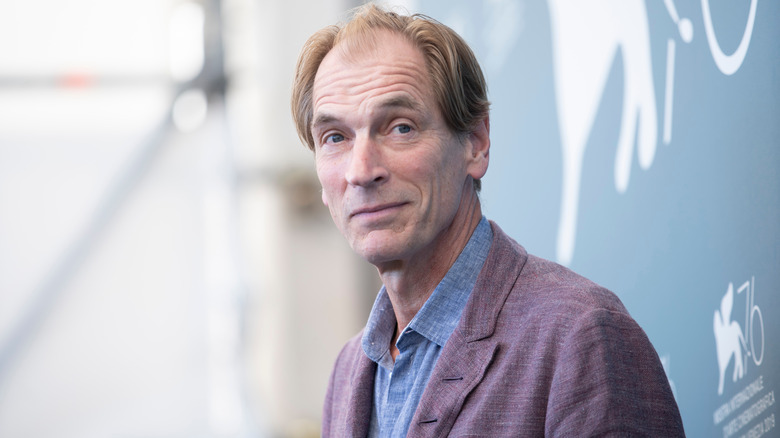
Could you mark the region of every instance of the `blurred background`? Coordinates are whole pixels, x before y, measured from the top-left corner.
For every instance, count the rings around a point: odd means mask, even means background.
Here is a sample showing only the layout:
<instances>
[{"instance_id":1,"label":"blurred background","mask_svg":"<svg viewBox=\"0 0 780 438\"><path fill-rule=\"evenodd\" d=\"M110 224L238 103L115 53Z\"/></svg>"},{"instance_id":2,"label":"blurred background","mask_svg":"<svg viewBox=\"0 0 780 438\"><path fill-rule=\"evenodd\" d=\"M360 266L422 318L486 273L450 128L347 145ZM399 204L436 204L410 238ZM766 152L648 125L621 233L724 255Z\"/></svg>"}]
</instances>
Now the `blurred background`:
<instances>
[{"instance_id":1,"label":"blurred background","mask_svg":"<svg viewBox=\"0 0 780 438\"><path fill-rule=\"evenodd\" d=\"M362 0L4 0L0 5L0 437L319 437L320 410L332 362L342 345L363 326L379 285L374 269L353 255L322 206L311 154L298 140L288 106L297 51L312 32L341 20ZM687 2L516 0L406 0L391 5L429 14L456 29L472 45L487 75L492 103L492 159L482 195L485 213L533 253L563 263L615 291L649 335L663 361L690 436L774 433L776 405L753 405L780 388L780 128L780 29L780 4L771 2ZM713 332L713 314L742 335L732 343ZM760 380L762 388L748 397L744 391ZM732 373L737 360L744 361L743 374Z\"/></svg>"},{"instance_id":2,"label":"blurred background","mask_svg":"<svg viewBox=\"0 0 780 438\"><path fill-rule=\"evenodd\" d=\"M289 92L298 51L309 34L342 18L356 1L10 0L0 3L0 437L174 437L317 436L320 410L330 366L340 346L361 327L378 286L372 269L356 260L322 208L310 152L300 144L290 118Z\"/></svg>"}]
</instances>

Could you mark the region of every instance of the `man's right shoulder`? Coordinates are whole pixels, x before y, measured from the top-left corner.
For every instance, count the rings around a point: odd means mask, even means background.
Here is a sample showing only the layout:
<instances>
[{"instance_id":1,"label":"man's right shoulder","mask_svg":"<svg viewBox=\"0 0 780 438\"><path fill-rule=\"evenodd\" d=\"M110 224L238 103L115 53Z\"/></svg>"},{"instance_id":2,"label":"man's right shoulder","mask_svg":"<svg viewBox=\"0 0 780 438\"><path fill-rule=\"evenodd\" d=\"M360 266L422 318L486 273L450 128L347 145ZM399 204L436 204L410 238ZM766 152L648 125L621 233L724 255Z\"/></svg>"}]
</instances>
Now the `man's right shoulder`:
<instances>
[{"instance_id":1,"label":"man's right shoulder","mask_svg":"<svg viewBox=\"0 0 780 438\"><path fill-rule=\"evenodd\" d=\"M345 436L344 428L350 420L370 418L373 393L373 377L377 366L363 353L362 344L362 330L346 343L339 354L334 364L323 408L323 436ZM368 409L367 413L362 411ZM355 412L356 408L360 412Z\"/></svg>"},{"instance_id":2,"label":"man's right shoulder","mask_svg":"<svg viewBox=\"0 0 780 438\"><path fill-rule=\"evenodd\" d=\"M336 363L343 360L349 360L363 353L362 346L362 340L363 334L365 329L363 328L356 334L345 343L340 352L337 359Z\"/></svg>"},{"instance_id":3,"label":"man's right shoulder","mask_svg":"<svg viewBox=\"0 0 780 438\"><path fill-rule=\"evenodd\" d=\"M332 375L332 379L345 378L353 374L356 367L360 361L361 357L365 355L362 348L362 340L364 329L361 329L360 331L346 342L340 351L333 366Z\"/></svg>"}]
</instances>

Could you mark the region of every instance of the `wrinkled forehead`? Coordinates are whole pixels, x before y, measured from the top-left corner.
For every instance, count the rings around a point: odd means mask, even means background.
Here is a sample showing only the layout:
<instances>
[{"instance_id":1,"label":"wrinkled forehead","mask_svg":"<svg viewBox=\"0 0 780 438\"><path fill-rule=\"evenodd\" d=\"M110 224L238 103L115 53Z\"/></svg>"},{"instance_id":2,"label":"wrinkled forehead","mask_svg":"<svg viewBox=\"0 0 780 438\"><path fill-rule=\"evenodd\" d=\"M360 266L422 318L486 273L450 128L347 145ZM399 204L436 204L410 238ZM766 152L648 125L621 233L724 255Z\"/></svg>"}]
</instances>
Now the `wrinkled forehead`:
<instances>
[{"instance_id":1,"label":"wrinkled forehead","mask_svg":"<svg viewBox=\"0 0 780 438\"><path fill-rule=\"evenodd\" d=\"M321 61L314 79L313 88L313 96L315 103L323 87L359 72L364 75L363 80L367 85L375 75L399 74L414 75L418 86L429 88L428 69L421 51L403 35L389 30L380 30L358 35L352 34L350 38L341 38Z\"/></svg>"}]
</instances>

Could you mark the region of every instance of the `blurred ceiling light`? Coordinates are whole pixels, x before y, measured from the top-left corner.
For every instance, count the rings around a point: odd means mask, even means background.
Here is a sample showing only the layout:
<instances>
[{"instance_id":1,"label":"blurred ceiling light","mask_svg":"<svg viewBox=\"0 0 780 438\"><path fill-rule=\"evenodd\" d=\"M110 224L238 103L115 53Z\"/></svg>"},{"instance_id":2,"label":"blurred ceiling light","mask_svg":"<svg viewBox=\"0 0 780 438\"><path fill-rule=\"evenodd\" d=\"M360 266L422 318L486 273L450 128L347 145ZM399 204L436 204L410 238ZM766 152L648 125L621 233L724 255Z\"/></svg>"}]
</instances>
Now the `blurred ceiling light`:
<instances>
[{"instance_id":1,"label":"blurred ceiling light","mask_svg":"<svg viewBox=\"0 0 780 438\"><path fill-rule=\"evenodd\" d=\"M175 8L172 14L170 24L170 50L169 55L171 76L177 81L184 82L194 79L202 70L204 63L204 29L205 17L203 7L192 2L184 2Z\"/></svg>"},{"instance_id":2,"label":"blurred ceiling light","mask_svg":"<svg viewBox=\"0 0 780 438\"><path fill-rule=\"evenodd\" d=\"M174 103L172 111L172 116L174 124L180 131L185 133L192 132L202 124L206 117L208 109L207 97L203 90L197 89L191 89L184 92L178 97Z\"/></svg>"}]
</instances>

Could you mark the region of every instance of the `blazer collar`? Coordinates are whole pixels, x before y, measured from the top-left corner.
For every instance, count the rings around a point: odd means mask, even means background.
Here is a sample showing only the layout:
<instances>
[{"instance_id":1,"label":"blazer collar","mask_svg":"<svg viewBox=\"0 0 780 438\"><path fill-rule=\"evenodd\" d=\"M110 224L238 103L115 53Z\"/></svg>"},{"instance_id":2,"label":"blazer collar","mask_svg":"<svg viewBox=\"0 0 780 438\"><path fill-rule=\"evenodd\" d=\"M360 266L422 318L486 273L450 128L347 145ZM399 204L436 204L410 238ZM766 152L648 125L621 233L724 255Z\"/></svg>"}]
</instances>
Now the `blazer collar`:
<instances>
[{"instance_id":1,"label":"blazer collar","mask_svg":"<svg viewBox=\"0 0 780 438\"><path fill-rule=\"evenodd\" d=\"M490 251L467 304L460 322L456 331L461 331L466 342L471 342L491 336L494 332L499 313L518 278L528 258L527 253L524 248L504 233L498 225L491 221L494 237Z\"/></svg>"},{"instance_id":2,"label":"blazer collar","mask_svg":"<svg viewBox=\"0 0 780 438\"><path fill-rule=\"evenodd\" d=\"M502 231L496 224L491 222L494 238L490 251L467 304L460 322L445 346L427 385L411 423L408 436L444 436L448 435L467 397L482 380L498 349L498 342L490 337L494 332L499 314L510 292L517 281L528 257L526 251Z\"/></svg>"}]
</instances>

